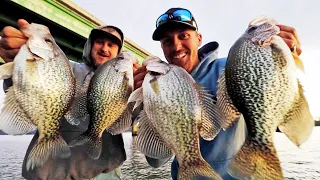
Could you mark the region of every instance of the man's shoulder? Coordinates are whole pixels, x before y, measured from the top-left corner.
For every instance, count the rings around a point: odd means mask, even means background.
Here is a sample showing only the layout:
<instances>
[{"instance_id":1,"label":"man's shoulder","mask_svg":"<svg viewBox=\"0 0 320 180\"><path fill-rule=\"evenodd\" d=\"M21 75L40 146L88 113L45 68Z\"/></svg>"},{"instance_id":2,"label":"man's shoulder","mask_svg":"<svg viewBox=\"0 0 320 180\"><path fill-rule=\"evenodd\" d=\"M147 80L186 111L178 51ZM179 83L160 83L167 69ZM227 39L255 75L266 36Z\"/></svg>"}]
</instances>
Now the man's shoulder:
<instances>
[{"instance_id":1,"label":"man's shoulder","mask_svg":"<svg viewBox=\"0 0 320 180\"><path fill-rule=\"evenodd\" d=\"M216 63L224 67L226 64L227 58L225 57L221 58L217 58L215 61Z\"/></svg>"},{"instance_id":2,"label":"man's shoulder","mask_svg":"<svg viewBox=\"0 0 320 180\"><path fill-rule=\"evenodd\" d=\"M205 62L205 64L213 63L216 64L220 64L225 65L226 59L228 58L222 57L224 58L219 58L218 56L218 52L219 46L218 42L214 41L213 41L206 44L198 50L198 52L200 60Z\"/></svg>"},{"instance_id":3,"label":"man's shoulder","mask_svg":"<svg viewBox=\"0 0 320 180\"><path fill-rule=\"evenodd\" d=\"M212 67L217 68L217 67L220 68L224 68L226 64L227 58L225 57L221 58L215 57L208 57L204 59L202 63L205 64L207 64L207 68L214 68Z\"/></svg>"}]
</instances>

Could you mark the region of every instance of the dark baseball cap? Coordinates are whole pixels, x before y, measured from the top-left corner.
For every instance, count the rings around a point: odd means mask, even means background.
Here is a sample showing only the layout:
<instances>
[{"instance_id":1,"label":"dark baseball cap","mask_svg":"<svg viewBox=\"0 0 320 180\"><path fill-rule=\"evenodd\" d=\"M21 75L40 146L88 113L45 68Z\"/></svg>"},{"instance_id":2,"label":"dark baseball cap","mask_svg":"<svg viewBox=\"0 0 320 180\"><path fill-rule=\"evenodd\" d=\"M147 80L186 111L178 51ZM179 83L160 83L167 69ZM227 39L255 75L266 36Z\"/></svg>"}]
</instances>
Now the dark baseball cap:
<instances>
[{"instance_id":1,"label":"dark baseball cap","mask_svg":"<svg viewBox=\"0 0 320 180\"><path fill-rule=\"evenodd\" d=\"M92 30L91 35L92 33L92 39L94 40L99 37L107 37L119 46L119 51L121 50L123 45L124 39L123 32L118 28L114 26L106 25L105 26L101 26L96 28Z\"/></svg>"},{"instance_id":2,"label":"dark baseball cap","mask_svg":"<svg viewBox=\"0 0 320 180\"><path fill-rule=\"evenodd\" d=\"M198 29L197 24L193 16L189 10L182 8L171 8L168 10L157 19L156 25L156 29L153 34L152 38L154 39L152 40L159 41L161 38L161 36L165 31L168 27L172 26L183 25L191 28L192 29L197 31Z\"/></svg>"}]
</instances>

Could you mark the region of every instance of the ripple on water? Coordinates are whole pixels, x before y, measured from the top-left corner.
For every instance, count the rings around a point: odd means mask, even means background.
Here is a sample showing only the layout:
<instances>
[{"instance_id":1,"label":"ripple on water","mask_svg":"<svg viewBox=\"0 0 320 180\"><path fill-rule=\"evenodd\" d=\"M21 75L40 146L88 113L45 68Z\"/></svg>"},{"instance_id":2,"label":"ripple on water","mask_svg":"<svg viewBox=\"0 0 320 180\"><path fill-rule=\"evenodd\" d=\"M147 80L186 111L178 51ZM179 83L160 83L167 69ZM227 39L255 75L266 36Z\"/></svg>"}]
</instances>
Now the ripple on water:
<instances>
[{"instance_id":1,"label":"ripple on water","mask_svg":"<svg viewBox=\"0 0 320 180\"><path fill-rule=\"evenodd\" d=\"M284 175L286 180L320 180L320 169L319 171L320 163L320 127L316 127L308 141L299 148L294 145L283 133L276 133L275 138L275 145L277 149ZM156 169L149 166L146 161L144 156L136 150L136 149L132 144L132 138L131 133L124 133L123 136L127 155L127 159L121 167L122 171L122 178L125 180L144 180L148 179L157 180L162 180L171 179L170 171L171 161ZM0 142L1 146L0 153L0 180L18 180L23 179L21 176L21 168L25 152L32 138L29 134L24 136L0 136Z\"/></svg>"}]
</instances>

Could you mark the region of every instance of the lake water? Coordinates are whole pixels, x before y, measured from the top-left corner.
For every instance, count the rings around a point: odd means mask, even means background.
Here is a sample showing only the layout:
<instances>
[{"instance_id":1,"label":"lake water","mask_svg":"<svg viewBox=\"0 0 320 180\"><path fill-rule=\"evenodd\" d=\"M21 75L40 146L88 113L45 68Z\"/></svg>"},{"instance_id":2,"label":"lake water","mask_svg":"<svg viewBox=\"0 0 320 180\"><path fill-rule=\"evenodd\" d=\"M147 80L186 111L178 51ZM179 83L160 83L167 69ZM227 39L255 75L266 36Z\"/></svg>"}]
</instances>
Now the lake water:
<instances>
[{"instance_id":1,"label":"lake water","mask_svg":"<svg viewBox=\"0 0 320 180\"><path fill-rule=\"evenodd\" d=\"M297 147L291 142L281 133L276 133L275 139L275 143L282 166L285 177L289 180L301 180L299 179L308 180L320 180L320 127L315 127L309 140L299 148ZM16 180L23 179L21 176L21 168L26 149L32 137L31 135L17 136L8 136L4 135L0 137L1 150L0 148L0 180ZM143 155L136 150L132 143L132 138L131 133L123 133L127 155L127 159L122 166L122 178L125 180L146 180L144 179L160 180L171 179L170 174L170 162L157 169L149 167L145 160Z\"/></svg>"}]
</instances>

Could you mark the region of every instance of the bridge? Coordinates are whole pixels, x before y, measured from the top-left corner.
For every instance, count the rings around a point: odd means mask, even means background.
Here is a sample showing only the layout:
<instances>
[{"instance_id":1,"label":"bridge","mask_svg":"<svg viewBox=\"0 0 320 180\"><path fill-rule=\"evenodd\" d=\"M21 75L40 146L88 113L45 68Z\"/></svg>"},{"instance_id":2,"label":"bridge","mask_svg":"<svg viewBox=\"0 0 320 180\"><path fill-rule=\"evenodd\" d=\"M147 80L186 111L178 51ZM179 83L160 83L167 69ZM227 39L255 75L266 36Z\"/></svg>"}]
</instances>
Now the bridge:
<instances>
[{"instance_id":1,"label":"bridge","mask_svg":"<svg viewBox=\"0 0 320 180\"><path fill-rule=\"evenodd\" d=\"M59 46L70 60L81 62L82 60L82 51L87 38L91 30L96 27L105 24L105 23L90 14L69 0L2 0L0 4L0 27L1 31L6 26L10 26L17 27L17 20L22 18L28 21L45 25L49 28L51 33ZM125 37L124 44L124 49L128 50L134 53L140 62L151 54L147 51L132 41Z\"/></svg>"}]
</instances>

